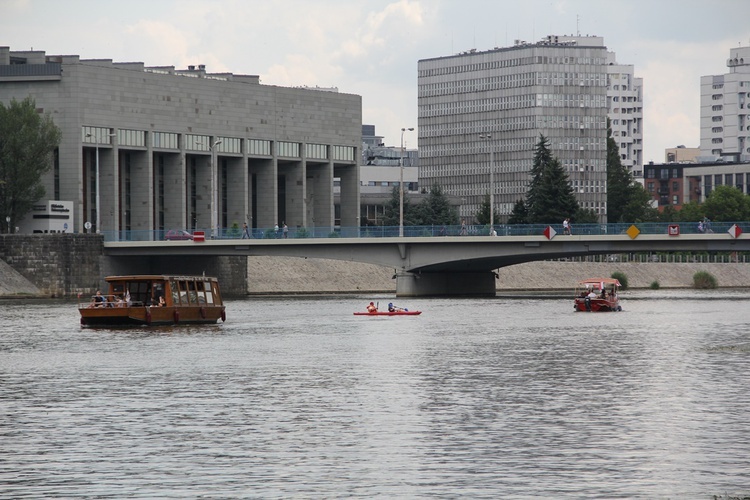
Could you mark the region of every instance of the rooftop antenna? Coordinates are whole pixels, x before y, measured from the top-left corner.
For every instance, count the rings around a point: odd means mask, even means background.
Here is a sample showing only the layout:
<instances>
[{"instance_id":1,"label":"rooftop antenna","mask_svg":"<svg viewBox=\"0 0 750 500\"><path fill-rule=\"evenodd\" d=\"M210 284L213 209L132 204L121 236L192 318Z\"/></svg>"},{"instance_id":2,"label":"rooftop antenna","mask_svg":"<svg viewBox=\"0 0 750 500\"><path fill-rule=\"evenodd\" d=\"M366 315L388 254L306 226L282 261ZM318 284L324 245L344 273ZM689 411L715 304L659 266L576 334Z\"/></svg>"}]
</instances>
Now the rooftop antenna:
<instances>
[{"instance_id":1,"label":"rooftop antenna","mask_svg":"<svg viewBox=\"0 0 750 500\"><path fill-rule=\"evenodd\" d=\"M579 23L580 17L577 13L576 18L576 30L577 36L581 36L580 35Z\"/></svg>"}]
</instances>

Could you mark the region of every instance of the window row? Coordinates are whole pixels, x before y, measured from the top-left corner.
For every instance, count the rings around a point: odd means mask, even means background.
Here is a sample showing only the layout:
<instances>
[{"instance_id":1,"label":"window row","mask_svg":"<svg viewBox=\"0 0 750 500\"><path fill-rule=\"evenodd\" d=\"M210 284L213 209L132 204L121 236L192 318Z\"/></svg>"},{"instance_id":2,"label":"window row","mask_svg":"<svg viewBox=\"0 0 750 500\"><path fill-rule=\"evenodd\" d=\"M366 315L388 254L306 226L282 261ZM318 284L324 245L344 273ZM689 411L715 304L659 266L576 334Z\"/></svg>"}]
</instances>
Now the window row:
<instances>
[{"instance_id":1,"label":"window row","mask_svg":"<svg viewBox=\"0 0 750 500\"><path fill-rule=\"evenodd\" d=\"M550 56L525 56L527 57L509 58L500 60L479 62L464 64L459 64L428 69L421 69L417 72L419 78L470 72L491 70L495 69L537 64L550 64L591 65L602 66L606 63L606 59L601 57Z\"/></svg>"},{"instance_id":2,"label":"window row","mask_svg":"<svg viewBox=\"0 0 750 500\"><path fill-rule=\"evenodd\" d=\"M182 148L193 151L225 153L226 154L243 154L243 141L249 155L271 156L274 141L254 139L244 139L233 137L214 137L206 135L190 134L182 134L167 132L155 132L149 133L139 130L118 129L114 134L110 128L83 126L81 143L96 145L112 145L115 136L119 146L136 147L147 147L147 141L150 136L152 148L176 150ZM276 141L277 155L282 156L299 158L301 144L292 142ZM313 159L329 159L329 146L322 144L304 144L306 157ZM332 160L349 161L354 161L355 148L350 146L330 146Z\"/></svg>"}]
</instances>

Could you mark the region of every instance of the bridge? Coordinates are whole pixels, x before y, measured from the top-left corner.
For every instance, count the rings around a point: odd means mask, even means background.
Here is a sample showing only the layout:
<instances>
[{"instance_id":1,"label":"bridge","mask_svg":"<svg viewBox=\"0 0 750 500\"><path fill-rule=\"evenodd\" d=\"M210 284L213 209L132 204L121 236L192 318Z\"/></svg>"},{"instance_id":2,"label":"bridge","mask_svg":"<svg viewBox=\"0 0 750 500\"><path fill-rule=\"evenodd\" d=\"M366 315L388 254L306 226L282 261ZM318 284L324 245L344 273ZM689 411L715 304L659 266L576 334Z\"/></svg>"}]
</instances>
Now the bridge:
<instances>
[{"instance_id":1,"label":"bridge","mask_svg":"<svg viewBox=\"0 0 750 500\"><path fill-rule=\"evenodd\" d=\"M394 269L397 296L495 295L495 269L525 262L590 255L647 252L750 252L750 223L714 223L713 233L682 233L677 224L595 225L589 228L577 227L578 231L585 234L563 235L551 226L532 226L514 227L515 231L528 234L500 236L434 236L429 232L424 236L384 237L346 237L215 239L199 241L105 241L104 255L115 257L141 257L274 256L331 259L374 264Z\"/></svg>"}]
</instances>

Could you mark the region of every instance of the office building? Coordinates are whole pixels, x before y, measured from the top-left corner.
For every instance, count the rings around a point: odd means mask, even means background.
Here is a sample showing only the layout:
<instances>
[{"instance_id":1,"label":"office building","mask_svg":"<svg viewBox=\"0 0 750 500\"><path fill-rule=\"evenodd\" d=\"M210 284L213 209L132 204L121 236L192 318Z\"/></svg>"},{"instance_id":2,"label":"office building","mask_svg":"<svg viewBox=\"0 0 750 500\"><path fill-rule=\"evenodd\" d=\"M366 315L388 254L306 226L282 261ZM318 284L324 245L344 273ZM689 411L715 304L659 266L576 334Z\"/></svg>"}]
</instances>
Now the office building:
<instances>
[{"instance_id":1,"label":"office building","mask_svg":"<svg viewBox=\"0 0 750 500\"><path fill-rule=\"evenodd\" d=\"M683 145L680 145L674 148L669 148L665 149L665 163L693 163L697 162L700 155L700 148L688 148Z\"/></svg>"},{"instance_id":2,"label":"office building","mask_svg":"<svg viewBox=\"0 0 750 500\"><path fill-rule=\"evenodd\" d=\"M85 60L76 55L48 55L42 51L11 51L9 47L0 47L0 102L33 97L39 110L50 114L63 135L52 169L44 179L48 199L72 202L76 231L95 230L113 238L150 238L167 229L205 229L220 236L225 229L247 222L253 228L268 228L285 221L289 227L334 228L334 178L340 183L341 225L357 226L359 211L359 160L361 152L361 97L328 89L288 88L261 84L259 76L209 72L203 64L180 70L172 66L148 67L139 62L116 63L111 60Z\"/></svg>"},{"instance_id":3,"label":"office building","mask_svg":"<svg viewBox=\"0 0 750 500\"><path fill-rule=\"evenodd\" d=\"M720 159L727 161L750 161L750 121L748 117L750 105L750 46L731 48L727 62L728 74L701 76L700 141L701 161L713 161Z\"/></svg>"},{"instance_id":4,"label":"office building","mask_svg":"<svg viewBox=\"0 0 750 500\"><path fill-rule=\"evenodd\" d=\"M615 52L607 52L607 104L613 138L619 148L621 164L627 168L637 179L643 176L643 79L634 77L634 65L617 64Z\"/></svg>"},{"instance_id":5,"label":"office building","mask_svg":"<svg viewBox=\"0 0 750 500\"><path fill-rule=\"evenodd\" d=\"M609 54L602 38L594 36L549 36L534 44L517 40L513 46L483 51L472 50L454 55L421 60L418 64L418 83L420 182L422 186L441 185L447 193L462 197L461 216L470 219L478 211L485 196L493 189L496 215L499 221L507 219L517 201L525 197L536 144L541 134L549 139L552 154L562 162L581 207L596 211L602 222L606 222L606 172L608 103L617 111L620 150L626 155L625 163L634 168L642 162L640 89L643 83L632 76L632 68L614 64L614 56ZM490 161L494 172L490 176Z\"/></svg>"}]
</instances>

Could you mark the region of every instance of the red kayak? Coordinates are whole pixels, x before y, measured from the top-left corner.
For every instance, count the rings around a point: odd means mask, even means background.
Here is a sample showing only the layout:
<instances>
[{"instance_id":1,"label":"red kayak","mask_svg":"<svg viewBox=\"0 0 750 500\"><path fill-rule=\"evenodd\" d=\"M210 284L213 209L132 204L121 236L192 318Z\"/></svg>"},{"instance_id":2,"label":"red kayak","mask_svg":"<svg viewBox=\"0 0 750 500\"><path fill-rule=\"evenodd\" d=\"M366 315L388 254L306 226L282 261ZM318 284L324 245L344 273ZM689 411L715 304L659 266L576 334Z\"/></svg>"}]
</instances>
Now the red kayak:
<instances>
[{"instance_id":1,"label":"red kayak","mask_svg":"<svg viewBox=\"0 0 750 500\"><path fill-rule=\"evenodd\" d=\"M423 312L419 311L396 311L392 312L384 311L380 311L376 312L354 312L353 315L370 316L390 316L411 315L419 315Z\"/></svg>"}]
</instances>

